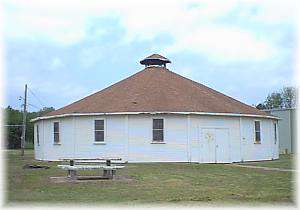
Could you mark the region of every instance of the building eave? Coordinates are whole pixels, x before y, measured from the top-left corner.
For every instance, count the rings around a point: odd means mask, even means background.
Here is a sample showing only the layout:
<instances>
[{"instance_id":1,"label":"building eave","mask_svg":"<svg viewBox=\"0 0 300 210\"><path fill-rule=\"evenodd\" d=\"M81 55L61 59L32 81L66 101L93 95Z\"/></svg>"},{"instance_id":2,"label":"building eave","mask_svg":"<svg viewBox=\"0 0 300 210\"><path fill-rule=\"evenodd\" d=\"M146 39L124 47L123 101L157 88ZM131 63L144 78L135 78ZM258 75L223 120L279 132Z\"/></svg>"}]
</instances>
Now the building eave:
<instances>
[{"instance_id":1,"label":"building eave","mask_svg":"<svg viewBox=\"0 0 300 210\"><path fill-rule=\"evenodd\" d=\"M296 110L296 108L274 108L272 109L263 109L262 111L268 112L273 111L281 111L292 110Z\"/></svg>"},{"instance_id":2,"label":"building eave","mask_svg":"<svg viewBox=\"0 0 300 210\"><path fill-rule=\"evenodd\" d=\"M111 115L130 115L149 114L153 115L158 114L172 114L191 115L199 115L214 116L218 116L237 117L243 117L262 118L280 120L281 118L275 116L263 115L248 114L230 113L222 113L202 112L176 112L164 111L160 111L158 112L123 112L103 113L72 113L56 115L40 117L35 118L31 120L31 122L35 122L41 120L51 119L56 118L70 117L81 116L92 116Z\"/></svg>"}]
</instances>

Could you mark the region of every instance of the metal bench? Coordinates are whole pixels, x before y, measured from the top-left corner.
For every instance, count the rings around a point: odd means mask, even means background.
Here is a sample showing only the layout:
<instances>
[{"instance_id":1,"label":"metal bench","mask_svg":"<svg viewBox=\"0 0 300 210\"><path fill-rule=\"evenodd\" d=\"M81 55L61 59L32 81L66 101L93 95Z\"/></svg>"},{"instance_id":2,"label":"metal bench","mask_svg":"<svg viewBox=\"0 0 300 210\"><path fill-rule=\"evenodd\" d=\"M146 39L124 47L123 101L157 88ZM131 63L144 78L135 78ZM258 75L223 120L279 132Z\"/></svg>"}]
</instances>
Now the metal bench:
<instances>
[{"instance_id":1,"label":"metal bench","mask_svg":"<svg viewBox=\"0 0 300 210\"><path fill-rule=\"evenodd\" d=\"M58 165L58 167L64 170L68 170L68 177L72 179L113 179L117 169L120 169L126 167L123 165L116 165L121 163L124 164L124 162L120 162L122 158L103 157L105 158L92 158L94 159L86 158L64 158L59 160L65 161L69 161L69 165ZM80 170L94 170L97 169L103 169L103 176L77 176L77 171ZM78 165L74 163L76 163L87 163L89 164L84 164ZM112 163L112 161L117 161L117 163ZM91 163L95 163L92 166Z\"/></svg>"}]
</instances>

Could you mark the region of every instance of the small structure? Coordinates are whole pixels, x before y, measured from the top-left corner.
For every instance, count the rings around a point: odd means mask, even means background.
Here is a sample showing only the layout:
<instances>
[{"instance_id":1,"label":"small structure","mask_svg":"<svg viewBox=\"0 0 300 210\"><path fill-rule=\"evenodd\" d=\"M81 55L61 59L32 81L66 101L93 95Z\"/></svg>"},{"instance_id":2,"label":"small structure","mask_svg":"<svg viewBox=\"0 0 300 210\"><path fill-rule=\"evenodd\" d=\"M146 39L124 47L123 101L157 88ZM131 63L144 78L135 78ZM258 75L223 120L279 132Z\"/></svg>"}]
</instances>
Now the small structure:
<instances>
[{"instance_id":1,"label":"small structure","mask_svg":"<svg viewBox=\"0 0 300 210\"><path fill-rule=\"evenodd\" d=\"M153 66L162 67L166 67L167 62L168 63L170 63L172 62L168 59L158 54L153 54L140 61L140 64L145 65L145 67Z\"/></svg>"},{"instance_id":2,"label":"small structure","mask_svg":"<svg viewBox=\"0 0 300 210\"><path fill-rule=\"evenodd\" d=\"M41 160L57 160L64 157L87 158L95 158L101 156L116 156L127 162L187 162L210 163L227 163L245 161L272 160L278 158L278 134L276 129L278 118L234 99L204 85L181 76L170 70L165 66L172 61L160 55L152 54L139 62L146 67L133 75L111 86L64 107L34 119L35 133L34 141L35 151L35 158Z\"/></svg>"},{"instance_id":3,"label":"small structure","mask_svg":"<svg viewBox=\"0 0 300 210\"><path fill-rule=\"evenodd\" d=\"M116 175L116 170L119 169L124 168L124 165L118 165L115 163L112 164L112 161L118 161L122 159L120 158L97 158L93 159L83 158L65 158L60 160L64 161L68 161L70 165L58 165L59 168L66 170L68 170L68 177L72 179L84 180L97 179L113 179L114 175ZM78 176L77 173L78 170L100 170L103 169L103 176ZM81 165L75 164L77 163L81 163Z\"/></svg>"},{"instance_id":4,"label":"small structure","mask_svg":"<svg viewBox=\"0 0 300 210\"><path fill-rule=\"evenodd\" d=\"M278 108L280 109L276 109L264 110L264 111L280 118L282 120L279 120L278 124L279 140L280 138L279 145L279 152L283 154L286 154L295 153L297 145L296 144L297 129L296 118L296 109L294 108Z\"/></svg>"}]
</instances>

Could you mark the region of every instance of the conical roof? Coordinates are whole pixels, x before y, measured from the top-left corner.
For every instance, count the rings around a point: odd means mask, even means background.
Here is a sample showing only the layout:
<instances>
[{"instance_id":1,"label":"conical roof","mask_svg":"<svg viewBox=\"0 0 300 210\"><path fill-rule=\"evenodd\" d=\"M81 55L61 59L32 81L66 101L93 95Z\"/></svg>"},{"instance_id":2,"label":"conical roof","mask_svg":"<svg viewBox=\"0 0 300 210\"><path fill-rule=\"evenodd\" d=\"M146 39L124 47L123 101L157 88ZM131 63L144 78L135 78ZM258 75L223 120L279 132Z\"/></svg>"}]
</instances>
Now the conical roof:
<instances>
[{"instance_id":1,"label":"conical roof","mask_svg":"<svg viewBox=\"0 0 300 210\"><path fill-rule=\"evenodd\" d=\"M51 116L64 114L83 113L108 113L141 112L194 112L217 113L250 114L248 115L267 115L266 113L255 108L240 102L232 98L201 84L181 76L163 67L149 67L115 84L71 104L47 114L46 116Z\"/></svg>"}]
</instances>

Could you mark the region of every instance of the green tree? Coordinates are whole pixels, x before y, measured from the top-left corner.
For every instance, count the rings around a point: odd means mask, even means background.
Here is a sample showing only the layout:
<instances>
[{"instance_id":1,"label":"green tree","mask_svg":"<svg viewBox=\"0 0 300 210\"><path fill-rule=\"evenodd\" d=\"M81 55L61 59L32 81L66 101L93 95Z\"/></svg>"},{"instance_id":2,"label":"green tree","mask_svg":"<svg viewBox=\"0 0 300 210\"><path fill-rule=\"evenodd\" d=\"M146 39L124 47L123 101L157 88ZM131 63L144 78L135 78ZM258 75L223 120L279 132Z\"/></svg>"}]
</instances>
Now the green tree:
<instances>
[{"instance_id":1,"label":"green tree","mask_svg":"<svg viewBox=\"0 0 300 210\"><path fill-rule=\"evenodd\" d=\"M261 110L266 109L266 108L265 104L261 103L260 102L257 106L256 104L256 108Z\"/></svg>"},{"instance_id":2,"label":"green tree","mask_svg":"<svg viewBox=\"0 0 300 210\"><path fill-rule=\"evenodd\" d=\"M284 87L281 92L283 101L283 106L286 108L292 108L296 106L296 88L292 87Z\"/></svg>"},{"instance_id":3,"label":"green tree","mask_svg":"<svg viewBox=\"0 0 300 210\"><path fill-rule=\"evenodd\" d=\"M280 92L274 92L268 95L266 100L265 103L264 103L267 109L282 108L283 106L283 101L282 96Z\"/></svg>"},{"instance_id":4,"label":"green tree","mask_svg":"<svg viewBox=\"0 0 300 210\"><path fill-rule=\"evenodd\" d=\"M284 108L294 108L296 107L297 99L297 89L294 87L283 87L280 91L276 91L268 95L266 99L263 103L258 103L260 104L256 105L256 108L261 109L265 109Z\"/></svg>"},{"instance_id":5,"label":"green tree","mask_svg":"<svg viewBox=\"0 0 300 210\"><path fill-rule=\"evenodd\" d=\"M28 112L27 114L26 127L26 147L32 147L33 145L34 129L33 124L30 120L43 115L54 110L54 108L52 107L44 107L44 108L40 110L37 112ZM9 149L15 149L20 148L21 136L22 131L22 127L14 126L6 126L6 147ZM5 117L5 124L8 125L22 125L23 115L23 113L8 106L8 107L4 109Z\"/></svg>"},{"instance_id":6,"label":"green tree","mask_svg":"<svg viewBox=\"0 0 300 210\"><path fill-rule=\"evenodd\" d=\"M6 142L6 147L10 149L15 148L20 148L20 139L22 131L22 127L16 126L6 126L6 139L5 144ZM5 125L21 125L22 123L22 114L19 110L15 110L9 106L5 109L4 108L5 118Z\"/></svg>"}]
</instances>

